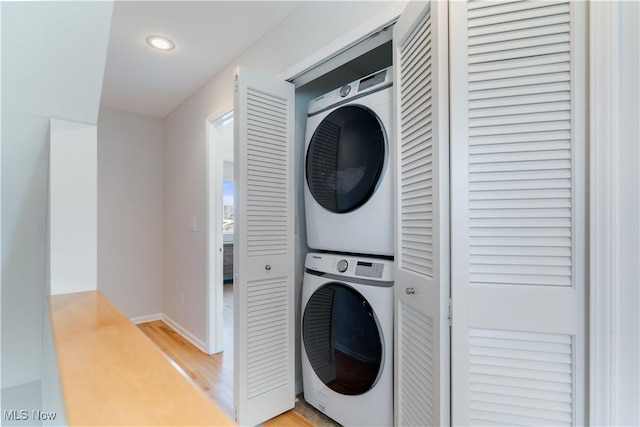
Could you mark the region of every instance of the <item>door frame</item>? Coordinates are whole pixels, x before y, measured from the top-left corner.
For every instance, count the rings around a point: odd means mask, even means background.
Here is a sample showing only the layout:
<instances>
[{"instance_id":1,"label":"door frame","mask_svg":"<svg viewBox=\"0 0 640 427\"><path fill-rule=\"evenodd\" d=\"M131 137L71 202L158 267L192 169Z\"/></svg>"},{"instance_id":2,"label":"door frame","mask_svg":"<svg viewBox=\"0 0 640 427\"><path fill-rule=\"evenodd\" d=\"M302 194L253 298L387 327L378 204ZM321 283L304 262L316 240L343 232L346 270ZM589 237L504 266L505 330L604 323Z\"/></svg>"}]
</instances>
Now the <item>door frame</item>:
<instances>
[{"instance_id":1,"label":"door frame","mask_svg":"<svg viewBox=\"0 0 640 427\"><path fill-rule=\"evenodd\" d=\"M624 83L632 79L633 70L625 64L640 63L640 53L625 42L634 23L640 21L640 15L632 13L633 3L592 2L589 7L590 23L589 33L590 43L590 90L589 168L590 172L589 239L590 252L588 317L589 321L589 375L590 388L588 398L589 412L588 420L590 425L614 425L632 423L640 418L640 412L631 413L640 393L640 389L634 381L638 379L637 352L634 360L629 360L630 348L637 349L640 341L636 328L640 322L636 307L638 303L631 298L632 286L640 281L640 271L631 259L638 254L638 180L621 171L629 170L629 161L637 161L638 149L633 141L638 139L638 130L623 126L627 118L637 117L639 108L637 99ZM635 365L635 373L628 368ZM630 201L629 194L636 196Z\"/></svg>"},{"instance_id":2,"label":"door frame","mask_svg":"<svg viewBox=\"0 0 640 427\"><path fill-rule=\"evenodd\" d=\"M205 288L206 298L206 349L208 354L214 354L222 351L224 346L223 315L223 288L222 283L223 247L222 214L221 209L217 209L218 203L222 198L223 169L222 146L214 129L215 124L224 120L233 112L233 104L231 103L207 117L205 122L206 140L206 186L205 195L206 207L205 211L206 259L206 284Z\"/></svg>"},{"instance_id":3,"label":"door frame","mask_svg":"<svg viewBox=\"0 0 640 427\"><path fill-rule=\"evenodd\" d=\"M217 200L217 195L212 193L211 189L215 183L214 178L216 170L210 162L212 154L210 127L212 123L233 110L233 101L206 117L205 121L206 141L206 205L205 228L207 237L205 241L206 251L206 272L205 276L206 310L206 343L207 352L211 354L222 351L223 337L222 316L223 298L221 288L218 296L215 286L216 273L212 263L215 259L215 250L211 246L213 239L210 233L215 232L212 228L211 213L215 211L214 201ZM336 56L396 21L407 5L407 0L400 0L371 18L292 66L277 74L276 78L291 82L298 77ZM220 231L220 240L223 235Z\"/></svg>"}]
</instances>

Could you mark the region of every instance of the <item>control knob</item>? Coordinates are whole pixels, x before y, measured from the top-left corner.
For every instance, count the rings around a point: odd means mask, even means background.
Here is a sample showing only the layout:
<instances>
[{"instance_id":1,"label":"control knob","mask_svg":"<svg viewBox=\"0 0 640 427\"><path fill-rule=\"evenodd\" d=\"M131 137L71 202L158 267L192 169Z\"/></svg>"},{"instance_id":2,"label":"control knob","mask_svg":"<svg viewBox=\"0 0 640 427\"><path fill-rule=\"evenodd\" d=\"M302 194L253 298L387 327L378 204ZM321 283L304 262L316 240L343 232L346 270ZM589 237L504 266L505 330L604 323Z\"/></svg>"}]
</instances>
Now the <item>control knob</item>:
<instances>
[{"instance_id":1,"label":"control knob","mask_svg":"<svg viewBox=\"0 0 640 427\"><path fill-rule=\"evenodd\" d=\"M341 97L345 97L349 94L351 90L351 86L349 85L345 85L340 89L340 93L339 91Z\"/></svg>"},{"instance_id":2,"label":"control knob","mask_svg":"<svg viewBox=\"0 0 640 427\"><path fill-rule=\"evenodd\" d=\"M337 265L337 270L342 273L346 271L348 267L348 263L347 260L343 260L340 260Z\"/></svg>"}]
</instances>

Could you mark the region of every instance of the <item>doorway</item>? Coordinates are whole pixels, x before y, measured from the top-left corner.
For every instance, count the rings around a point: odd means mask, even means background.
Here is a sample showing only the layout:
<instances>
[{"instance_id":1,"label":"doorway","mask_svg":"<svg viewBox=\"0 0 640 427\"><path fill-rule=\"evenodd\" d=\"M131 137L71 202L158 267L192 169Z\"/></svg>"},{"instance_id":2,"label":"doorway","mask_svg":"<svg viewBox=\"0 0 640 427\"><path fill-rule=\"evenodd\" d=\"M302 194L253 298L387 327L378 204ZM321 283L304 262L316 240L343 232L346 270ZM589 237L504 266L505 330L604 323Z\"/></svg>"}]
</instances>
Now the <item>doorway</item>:
<instances>
[{"instance_id":1,"label":"doorway","mask_svg":"<svg viewBox=\"0 0 640 427\"><path fill-rule=\"evenodd\" d=\"M208 352L211 354L223 351L231 355L233 348L233 254L235 223L234 218L234 164L233 111L228 111L207 121L207 241L207 282L208 306L207 317Z\"/></svg>"}]
</instances>

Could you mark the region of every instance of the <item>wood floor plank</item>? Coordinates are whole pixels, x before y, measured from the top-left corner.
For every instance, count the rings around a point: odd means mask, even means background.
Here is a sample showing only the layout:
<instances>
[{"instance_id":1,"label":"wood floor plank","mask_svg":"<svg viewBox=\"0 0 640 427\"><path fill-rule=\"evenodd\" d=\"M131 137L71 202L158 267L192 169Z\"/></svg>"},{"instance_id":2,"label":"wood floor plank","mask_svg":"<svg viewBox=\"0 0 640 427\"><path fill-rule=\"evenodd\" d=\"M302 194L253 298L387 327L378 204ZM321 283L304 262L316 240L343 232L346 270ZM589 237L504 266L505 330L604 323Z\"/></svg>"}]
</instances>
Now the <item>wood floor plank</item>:
<instances>
[{"instance_id":1,"label":"wood floor plank","mask_svg":"<svg viewBox=\"0 0 640 427\"><path fill-rule=\"evenodd\" d=\"M294 411L292 410L278 416L268 421L263 424L264 427L303 427L305 426L314 427L314 424Z\"/></svg>"},{"instance_id":2,"label":"wood floor plank","mask_svg":"<svg viewBox=\"0 0 640 427\"><path fill-rule=\"evenodd\" d=\"M159 320L138 325L141 331L164 352L167 357L178 367L187 378L194 382L214 400L229 416L233 418L233 377L232 362L229 355L224 352L212 355L207 355L181 336L163 321Z\"/></svg>"}]
</instances>

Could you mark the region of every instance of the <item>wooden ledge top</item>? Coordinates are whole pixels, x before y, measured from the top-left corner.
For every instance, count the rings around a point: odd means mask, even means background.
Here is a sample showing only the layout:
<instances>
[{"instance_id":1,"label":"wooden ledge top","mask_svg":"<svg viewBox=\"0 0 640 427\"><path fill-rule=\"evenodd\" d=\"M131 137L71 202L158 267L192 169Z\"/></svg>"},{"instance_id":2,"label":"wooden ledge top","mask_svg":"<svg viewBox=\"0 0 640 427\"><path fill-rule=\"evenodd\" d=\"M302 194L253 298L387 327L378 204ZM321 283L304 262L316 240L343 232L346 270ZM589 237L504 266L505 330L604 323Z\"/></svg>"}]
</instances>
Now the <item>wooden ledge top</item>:
<instances>
[{"instance_id":1,"label":"wooden ledge top","mask_svg":"<svg viewBox=\"0 0 640 427\"><path fill-rule=\"evenodd\" d=\"M204 426L230 426L235 424L212 400L180 374L160 350L136 327L99 291L90 291L49 297L49 307L67 419L70 426Z\"/></svg>"}]
</instances>

